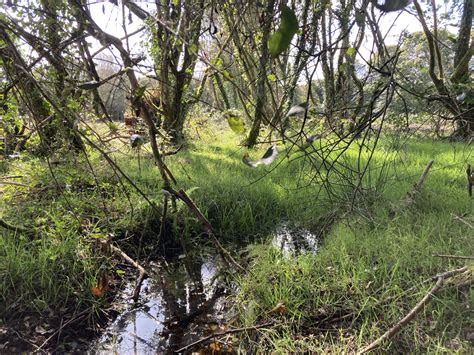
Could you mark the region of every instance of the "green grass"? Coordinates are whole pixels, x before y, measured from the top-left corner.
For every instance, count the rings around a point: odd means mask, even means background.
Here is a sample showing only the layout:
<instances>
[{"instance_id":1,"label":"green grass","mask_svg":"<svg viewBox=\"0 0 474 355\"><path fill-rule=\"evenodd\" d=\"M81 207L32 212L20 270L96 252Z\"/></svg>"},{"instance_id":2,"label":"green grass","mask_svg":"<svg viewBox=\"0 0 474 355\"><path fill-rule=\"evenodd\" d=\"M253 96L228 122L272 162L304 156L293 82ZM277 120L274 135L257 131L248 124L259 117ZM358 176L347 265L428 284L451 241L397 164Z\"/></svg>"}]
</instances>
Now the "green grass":
<instances>
[{"instance_id":1,"label":"green grass","mask_svg":"<svg viewBox=\"0 0 474 355\"><path fill-rule=\"evenodd\" d=\"M253 246L252 251L252 266L248 275L240 278L237 302L242 324L248 326L266 321L276 316L268 313L279 301L285 304L287 311L283 318L288 324L277 330L264 331L257 342L257 348L279 352L295 352L309 350L320 352L342 352L360 349L381 335L406 314L434 283L422 284L423 280L444 271L467 265L473 270L473 263L462 260L435 258L432 254L474 255L473 230L453 219L453 215L465 216L472 221L473 201L466 194L464 170L470 151L461 145L425 141L409 142L404 146L404 150L393 155L396 162L388 172L384 193L360 214L352 214L338 221L324 240L318 253L287 257L267 244ZM412 323L391 341L383 344L384 351L399 352L432 352L459 351L468 353L472 351L472 340L467 340L474 327L472 312L474 293L468 290L466 294L451 290L440 292ZM414 204L393 217L389 212L407 193L430 159L435 159L435 164ZM347 321L331 324L328 320L349 313L354 313ZM378 155L382 155L387 142L383 142ZM381 304L377 302L386 299L390 300Z\"/></svg>"},{"instance_id":2,"label":"green grass","mask_svg":"<svg viewBox=\"0 0 474 355\"><path fill-rule=\"evenodd\" d=\"M236 301L242 325L253 325L273 317L269 312L278 302L284 302L287 311L283 318L292 324L276 329L262 330L256 344L261 349L284 352L311 349L318 351L358 349L381 334L413 306L431 286L419 282L437 273L465 264L457 260L433 258L432 253L473 255L472 230L452 218L452 214L463 215L472 222L473 202L466 194L464 168L472 156L467 146L418 139L401 142L385 136L374 156L371 167L362 181L362 196L353 200L355 173L348 182L336 174L329 175L333 190L329 193L319 185L326 172L318 159L314 161L321 174L317 175L302 152L292 153L288 159L281 153L278 167L252 169L241 162L244 151L235 135L207 132L205 140L194 139L187 149L166 159L180 186L186 190L212 224L218 237L232 250L254 243L249 249L249 274L241 277ZM94 175L85 157L58 156L65 162L53 166L54 175L61 188L57 189L46 162L30 157L3 166L6 175L23 175L18 181L33 188L2 185L1 216L10 223L35 228L37 239L1 229L0 252L0 289L3 320L11 318L12 313L45 316L51 312L76 312L89 308L91 320L107 302L92 297L90 290L102 270L116 271L114 262L100 251L97 241L112 233L117 243L124 231L144 231L147 227L156 233L158 216L129 184L120 180L107 163L94 151L89 156ZM465 302L472 302L472 291L465 300L453 291L442 291L414 321L395 338L392 347L384 343L385 351L434 351L453 350L453 339L459 339L462 351L470 348L465 334L474 327ZM318 253L286 257L269 245L269 236L281 224L318 231L324 219L336 215L336 221L330 230L326 230ZM161 181L145 145L139 170L136 154L125 147L111 156L134 182L158 205L162 201ZM411 188L430 159L435 159L435 164L414 204L392 218L389 212ZM179 201L175 225L184 239L197 238L199 245L210 244L207 238L196 236L200 225ZM320 320L344 312L354 312L352 323L344 322L328 332L317 330L327 326ZM341 157L347 166L357 167L357 150L354 146ZM156 240L150 237L140 255L153 251ZM251 152L252 158L259 158L266 148ZM394 297L392 302L375 306L376 301ZM370 154L364 151L361 161L366 162Z\"/></svg>"}]
</instances>

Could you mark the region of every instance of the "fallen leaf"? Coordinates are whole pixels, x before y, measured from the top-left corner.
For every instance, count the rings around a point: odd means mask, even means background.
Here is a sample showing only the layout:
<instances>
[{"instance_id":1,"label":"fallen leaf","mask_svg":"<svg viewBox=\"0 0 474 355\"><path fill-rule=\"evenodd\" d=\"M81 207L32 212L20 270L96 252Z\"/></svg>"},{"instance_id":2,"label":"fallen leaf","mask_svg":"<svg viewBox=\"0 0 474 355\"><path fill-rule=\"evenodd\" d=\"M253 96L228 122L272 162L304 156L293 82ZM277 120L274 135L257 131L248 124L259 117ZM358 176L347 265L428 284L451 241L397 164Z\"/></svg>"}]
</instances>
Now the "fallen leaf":
<instances>
[{"instance_id":1,"label":"fallen leaf","mask_svg":"<svg viewBox=\"0 0 474 355\"><path fill-rule=\"evenodd\" d=\"M221 348L219 344L216 342L214 342L209 345L209 349L213 352L219 352Z\"/></svg>"},{"instance_id":2,"label":"fallen leaf","mask_svg":"<svg viewBox=\"0 0 474 355\"><path fill-rule=\"evenodd\" d=\"M103 297L106 292L108 288L109 278L106 272L102 273L97 283L97 286L91 288L91 292L93 296L99 298L99 297Z\"/></svg>"},{"instance_id":3,"label":"fallen leaf","mask_svg":"<svg viewBox=\"0 0 474 355\"><path fill-rule=\"evenodd\" d=\"M284 304L285 303L280 302L269 312L271 313L280 314L280 315L285 313L286 312L286 308Z\"/></svg>"}]
</instances>

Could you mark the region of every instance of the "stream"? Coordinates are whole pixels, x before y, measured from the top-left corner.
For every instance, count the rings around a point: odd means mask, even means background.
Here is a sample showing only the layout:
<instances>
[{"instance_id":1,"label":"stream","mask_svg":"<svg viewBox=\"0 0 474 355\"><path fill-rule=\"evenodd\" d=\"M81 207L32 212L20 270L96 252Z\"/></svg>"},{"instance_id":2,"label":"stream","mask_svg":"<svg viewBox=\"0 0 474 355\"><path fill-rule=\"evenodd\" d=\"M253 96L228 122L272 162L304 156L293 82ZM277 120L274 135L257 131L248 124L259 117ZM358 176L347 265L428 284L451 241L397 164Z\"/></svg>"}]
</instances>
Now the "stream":
<instances>
[{"instance_id":1,"label":"stream","mask_svg":"<svg viewBox=\"0 0 474 355\"><path fill-rule=\"evenodd\" d=\"M161 261L148 265L148 270L152 270L152 274L142 285L139 303L135 306L131 300L134 287L133 282L124 289L116 302L115 308L120 314L107 328L103 334L90 348L90 353L103 354L115 353L120 354L141 354L170 353L213 333L226 330L229 322L233 319L232 306L225 296L236 291L227 289L222 285L219 276L225 265L218 256L207 256L202 258L185 257L174 262ZM293 230L282 224L273 235L271 244L282 251L286 256L306 252L317 252L317 238L308 231L303 229ZM192 349L204 352L213 352L209 345L204 343ZM220 351L231 350L221 345Z\"/></svg>"}]
</instances>

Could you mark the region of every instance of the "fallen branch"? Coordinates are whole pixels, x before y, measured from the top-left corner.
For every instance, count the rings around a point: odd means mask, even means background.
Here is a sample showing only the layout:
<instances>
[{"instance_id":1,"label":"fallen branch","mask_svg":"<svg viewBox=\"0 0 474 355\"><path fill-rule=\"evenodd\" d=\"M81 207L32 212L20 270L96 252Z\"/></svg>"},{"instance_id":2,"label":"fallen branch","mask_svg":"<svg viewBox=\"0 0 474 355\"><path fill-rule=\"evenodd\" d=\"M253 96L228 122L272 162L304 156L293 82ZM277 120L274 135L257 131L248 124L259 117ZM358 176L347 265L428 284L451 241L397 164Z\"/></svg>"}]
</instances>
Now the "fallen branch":
<instances>
[{"instance_id":1,"label":"fallen branch","mask_svg":"<svg viewBox=\"0 0 474 355\"><path fill-rule=\"evenodd\" d=\"M411 193L413 194L419 191L423 184L434 162L434 160L430 160L426 167L425 168L418 182L414 185Z\"/></svg>"},{"instance_id":2,"label":"fallen branch","mask_svg":"<svg viewBox=\"0 0 474 355\"><path fill-rule=\"evenodd\" d=\"M83 318L89 311L90 313L90 309L85 309L84 311L80 312L80 313L63 324L40 345L40 346L35 349L35 353L40 352L44 346L48 344L48 342L61 332L65 327Z\"/></svg>"},{"instance_id":3,"label":"fallen branch","mask_svg":"<svg viewBox=\"0 0 474 355\"><path fill-rule=\"evenodd\" d=\"M110 245L112 251L119 255L126 261L133 266L138 269L139 273L133 295L133 299L135 303L136 301L137 303L142 283L144 279L148 274L144 268L119 248L113 245Z\"/></svg>"},{"instance_id":4,"label":"fallen branch","mask_svg":"<svg viewBox=\"0 0 474 355\"><path fill-rule=\"evenodd\" d=\"M409 313L386 332L381 336L373 342L361 350L358 354L363 354L375 349L384 341L391 338L395 335L407 324L411 321L422 308L426 305L433 295L441 289L443 285L444 280L467 270L467 266L463 268L454 270L443 273L436 275L437 279L436 283L420 301L411 309Z\"/></svg>"},{"instance_id":5,"label":"fallen branch","mask_svg":"<svg viewBox=\"0 0 474 355\"><path fill-rule=\"evenodd\" d=\"M472 229L474 229L474 225L473 225L464 219L459 216L456 215L455 214L453 218L463 223Z\"/></svg>"},{"instance_id":6,"label":"fallen branch","mask_svg":"<svg viewBox=\"0 0 474 355\"><path fill-rule=\"evenodd\" d=\"M19 232L23 233L32 234L32 231L24 227L12 225L0 218L0 227L2 227L8 230L14 231L15 232Z\"/></svg>"},{"instance_id":7,"label":"fallen branch","mask_svg":"<svg viewBox=\"0 0 474 355\"><path fill-rule=\"evenodd\" d=\"M178 353L183 352L197 345L207 341L208 340L218 337L230 334L248 331L251 330L256 330L261 328L278 326L282 324L283 323L277 323L270 322L260 325L247 327L231 329L223 332L215 333L200 339L181 348L175 351L174 352L174 353Z\"/></svg>"},{"instance_id":8,"label":"fallen branch","mask_svg":"<svg viewBox=\"0 0 474 355\"><path fill-rule=\"evenodd\" d=\"M456 269L442 273L436 275L422 281L421 281L420 285L423 285L429 282L436 281L439 277L448 278L456 274L462 273L467 271L467 267L461 267L463 268ZM401 295L397 294L380 300L373 304L368 307L371 309L401 297ZM332 323L344 320L353 317L357 314L359 314L363 311L357 310L331 320L331 324ZM415 290L418 285L415 285L403 291L402 295L405 295L414 290Z\"/></svg>"},{"instance_id":9,"label":"fallen branch","mask_svg":"<svg viewBox=\"0 0 474 355\"><path fill-rule=\"evenodd\" d=\"M474 256L464 256L452 255L436 254L432 254L433 257L448 258L457 259L461 259L474 260Z\"/></svg>"},{"instance_id":10,"label":"fallen branch","mask_svg":"<svg viewBox=\"0 0 474 355\"><path fill-rule=\"evenodd\" d=\"M31 187L25 184L20 183L11 181L0 181L0 184L16 186L25 187L29 188Z\"/></svg>"},{"instance_id":11,"label":"fallen branch","mask_svg":"<svg viewBox=\"0 0 474 355\"><path fill-rule=\"evenodd\" d=\"M434 160L430 160L420 177L417 183L414 184L411 190L407 194L405 198L400 202L400 206L396 207L395 207L391 210L391 214L394 216L398 211L402 209L406 209L408 207L415 201L415 197L419 192L434 162Z\"/></svg>"}]
</instances>

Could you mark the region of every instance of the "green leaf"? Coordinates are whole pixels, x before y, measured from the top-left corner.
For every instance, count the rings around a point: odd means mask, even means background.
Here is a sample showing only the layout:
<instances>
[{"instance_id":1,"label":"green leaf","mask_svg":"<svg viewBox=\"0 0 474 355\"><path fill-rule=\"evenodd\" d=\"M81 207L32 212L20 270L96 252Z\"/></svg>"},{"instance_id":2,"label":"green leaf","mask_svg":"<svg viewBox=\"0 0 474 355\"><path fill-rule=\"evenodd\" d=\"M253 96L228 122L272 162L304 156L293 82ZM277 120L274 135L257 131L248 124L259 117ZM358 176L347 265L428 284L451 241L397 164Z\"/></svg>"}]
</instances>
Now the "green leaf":
<instances>
[{"instance_id":1,"label":"green leaf","mask_svg":"<svg viewBox=\"0 0 474 355\"><path fill-rule=\"evenodd\" d=\"M343 72L347 69L348 65L348 63L343 63L339 66L338 70L339 72Z\"/></svg>"},{"instance_id":2,"label":"green leaf","mask_svg":"<svg viewBox=\"0 0 474 355\"><path fill-rule=\"evenodd\" d=\"M289 41L287 36L286 38L284 35L281 31L278 31L270 35L268 42L268 48L270 53L272 57L276 57L280 54L288 47L291 42L291 38Z\"/></svg>"},{"instance_id":3,"label":"green leaf","mask_svg":"<svg viewBox=\"0 0 474 355\"><path fill-rule=\"evenodd\" d=\"M189 48L191 53L197 54L199 49L198 45L194 43L192 43Z\"/></svg>"},{"instance_id":4,"label":"green leaf","mask_svg":"<svg viewBox=\"0 0 474 355\"><path fill-rule=\"evenodd\" d=\"M229 125L232 130L233 131L238 134L244 134L245 132L245 123L241 117L229 115L229 116L227 119Z\"/></svg>"},{"instance_id":5,"label":"green leaf","mask_svg":"<svg viewBox=\"0 0 474 355\"><path fill-rule=\"evenodd\" d=\"M223 70L222 73L224 77L230 80L234 79L233 78L231 74L231 73L226 70Z\"/></svg>"},{"instance_id":6,"label":"green leaf","mask_svg":"<svg viewBox=\"0 0 474 355\"><path fill-rule=\"evenodd\" d=\"M298 24L297 19L294 13L288 6L284 5L282 9L281 15L281 19L280 28L275 32L270 35L268 41L268 48L271 56L275 58L288 48L294 35L298 30Z\"/></svg>"},{"instance_id":7,"label":"green leaf","mask_svg":"<svg viewBox=\"0 0 474 355\"><path fill-rule=\"evenodd\" d=\"M210 64L216 67L222 66L223 65L223 61L222 58L215 58L210 61Z\"/></svg>"},{"instance_id":8,"label":"green leaf","mask_svg":"<svg viewBox=\"0 0 474 355\"><path fill-rule=\"evenodd\" d=\"M134 92L134 96L138 98L142 97L144 95L146 88L146 86L140 86L136 88Z\"/></svg>"},{"instance_id":9,"label":"green leaf","mask_svg":"<svg viewBox=\"0 0 474 355\"><path fill-rule=\"evenodd\" d=\"M356 49L351 47L346 50L347 55L351 57L355 56L356 53Z\"/></svg>"},{"instance_id":10,"label":"green leaf","mask_svg":"<svg viewBox=\"0 0 474 355\"><path fill-rule=\"evenodd\" d=\"M268 80L274 82L276 81L276 78L274 74L269 74L267 77Z\"/></svg>"},{"instance_id":11,"label":"green leaf","mask_svg":"<svg viewBox=\"0 0 474 355\"><path fill-rule=\"evenodd\" d=\"M281 22L280 29L281 31L291 33L291 35L294 35L298 30L298 22L296 17L293 11L288 6L284 5L282 9L281 18Z\"/></svg>"},{"instance_id":12,"label":"green leaf","mask_svg":"<svg viewBox=\"0 0 474 355\"><path fill-rule=\"evenodd\" d=\"M356 10L355 16L356 22L359 27L362 27L364 24L365 18L365 14L364 12L360 10Z\"/></svg>"}]
</instances>

